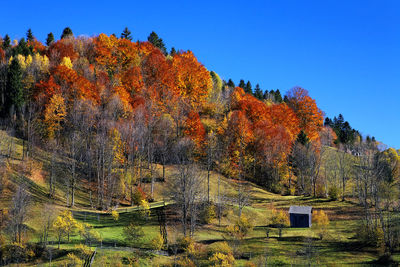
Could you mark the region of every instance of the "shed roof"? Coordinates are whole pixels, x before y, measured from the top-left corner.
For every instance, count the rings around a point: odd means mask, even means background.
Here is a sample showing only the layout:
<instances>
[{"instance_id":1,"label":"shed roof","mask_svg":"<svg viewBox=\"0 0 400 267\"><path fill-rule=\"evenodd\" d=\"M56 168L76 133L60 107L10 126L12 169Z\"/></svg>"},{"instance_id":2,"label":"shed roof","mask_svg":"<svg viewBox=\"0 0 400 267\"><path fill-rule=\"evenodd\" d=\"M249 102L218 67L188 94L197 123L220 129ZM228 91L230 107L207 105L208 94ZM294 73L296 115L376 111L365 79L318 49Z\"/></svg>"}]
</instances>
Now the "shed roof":
<instances>
[{"instance_id":1,"label":"shed roof","mask_svg":"<svg viewBox=\"0 0 400 267\"><path fill-rule=\"evenodd\" d=\"M290 206L289 213L300 214L311 214L312 211L312 207L310 206Z\"/></svg>"}]
</instances>

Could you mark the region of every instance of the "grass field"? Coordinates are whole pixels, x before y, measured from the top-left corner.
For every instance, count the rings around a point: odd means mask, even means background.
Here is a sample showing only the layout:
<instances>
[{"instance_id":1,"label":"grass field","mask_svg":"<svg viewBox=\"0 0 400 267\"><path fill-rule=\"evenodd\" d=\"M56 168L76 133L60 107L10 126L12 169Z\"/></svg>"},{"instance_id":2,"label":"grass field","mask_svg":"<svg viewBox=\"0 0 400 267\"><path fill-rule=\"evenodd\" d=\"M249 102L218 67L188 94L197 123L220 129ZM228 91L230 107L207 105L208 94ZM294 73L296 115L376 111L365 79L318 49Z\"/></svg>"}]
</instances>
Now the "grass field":
<instances>
[{"instance_id":1,"label":"grass field","mask_svg":"<svg viewBox=\"0 0 400 267\"><path fill-rule=\"evenodd\" d=\"M361 213L361 208L351 201L332 201L322 198L318 198L291 196L284 196L268 192L256 185L252 184L250 205L243 210L244 214L254 226L254 230L239 243L239 249L244 257L236 261L237 266L241 266L250 261L257 265L263 264L264 260L273 265L307 265L311 263L324 266L360 265L367 265L378 258L376 249L360 246L355 237ZM93 266L110 266L129 265L129 260L133 254L132 248L127 247L123 229L133 220L137 220L138 207L118 207L119 220L115 222L110 213L90 209L89 199L82 186L77 192L77 205L72 210L74 218L79 222L89 223L100 235L103 242L93 244L92 249L98 248ZM36 151L33 158L29 161L22 161L22 140L12 138L13 152L11 157L7 161L10 171L8 183L9 190L5 190L0 197L0 208L8 207L12 198L12 188L16 185L24 185L29 191L32 197L27 225L29 229L29 240L33 242L40 240L38 234L43 224L41 215L45 203L49 202L46 178L50 155L41 151ZM313 229L294 229L288 228L283 230L283 236L279 239L277 229L272 229L268 239L266 235L267 220L270 216L272 208L288 211L290 205L308 205L316 209L322 209L328 214L330 221L327 237L320 241ZM139 223L146 235L137 247L142 252L148 250L140 261L140 266L159 266L171 264L174 260L174 255L166 256L154 254L150 249L149 243L159 232L159 225L155 210L165 205L171 209L173 204L169 199L165 191L166 184L160 182L155 185L155 202L151 204L151 214L148 219L141 219ZM203 248L213 243L227 240L234 246L225 233L225 228L237 218L237 207L231 203L220 223L215 219L209 224L199 226L194 238ZM211 176L211 198L216 199L219 178L220 191L230 198L235 198L237 193L235 183L229 179L213 172ZM60 248L65 251L64 255L52 261L52 266L61 266L68 261L66 254L75 251L75 246L82 242L81 236L74 234L68 244L64 238ZM65 209L65 193L60 185L58 187L55 199L51 201L55 213ZM168 234L170 239L176 239L181 233L169 221L167 225ZM0 154L6 154L8 142L3 141L10 137L0 130L0 135L3 140L0 144ZM175 170L174 166L166 166L166 173L167 180ZM50 238L51 246L56 251L57 241L53 233ZM39 262L25 265L49 266L49 261ZM157 166L157 170L161 175L161 166ZM395 259L400 259L400 255L395 255ZM149 190L149 183L144 189ZM306 249L312 253L305 253ZM206 180L203 185L206 189ZM39 172L37 166L41 167Z\"/></svg>"}]
</instances>

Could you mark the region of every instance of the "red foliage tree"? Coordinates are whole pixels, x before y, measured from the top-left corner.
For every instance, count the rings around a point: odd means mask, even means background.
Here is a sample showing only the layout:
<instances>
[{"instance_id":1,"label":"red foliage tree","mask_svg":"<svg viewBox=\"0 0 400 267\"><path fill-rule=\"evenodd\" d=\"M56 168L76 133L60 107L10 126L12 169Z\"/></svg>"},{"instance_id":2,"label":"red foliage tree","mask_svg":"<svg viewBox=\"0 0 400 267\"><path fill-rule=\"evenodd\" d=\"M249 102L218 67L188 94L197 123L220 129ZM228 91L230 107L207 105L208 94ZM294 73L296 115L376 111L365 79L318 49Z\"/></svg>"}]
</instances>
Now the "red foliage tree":
<instances>
[{"instance_id":1,"label":"red foliage tree","mask_svg":"<svg viewBox=\"0 0 400 267\"><path fill-rule=\"evenodd\" d=\"M177 85L180 95L187 99L193 109L199 109L203 105L207 98L209 91L212 87L212 80L209 72L197 59L191 51L176 54L173 58L173 67L175 68L176 72Z\"/></svg>"},{"instance_id":2,"label":"red foliage tree","mask_svg":"<svg viewBox=\"0 0 400 267\"><path fill-rule=\"evenodd\" d=\"M203 125L201 121L198 113L194 111L190 111L186 120L184 134L192 139L198 147L202 146L204 144L205 138L206 133Z\"/></svg>"},{"instance_id":3,"label":"red foliage tree","mask_svg":"<svg viewBox=\"0 0 400 267\"><path fill-rule=\"evenodd\" d=\"M70 40L62 39L58 41L50 45L50 46L47 51L47 55L50 59L56 65L58 65L64 57L69 57L72 61L76 59L79 55L75 52L72 40Z\"/></svg>"},{"instance_id":4,"label":"red foliage tree","mask_svg":"<svg viewBox=\"0 0 400 267\"><path fill-rule=\"evenodd\" d=\"M315 140L320 136L318 135L323 125L323 114L321 110L317 106L315 100L308 95L308 91L300 87L294 87L286 94L289 100L288 104L293 110L296 114L299 120L300 129L304 131L311 140Z\"/></svg>"}]
</instances>

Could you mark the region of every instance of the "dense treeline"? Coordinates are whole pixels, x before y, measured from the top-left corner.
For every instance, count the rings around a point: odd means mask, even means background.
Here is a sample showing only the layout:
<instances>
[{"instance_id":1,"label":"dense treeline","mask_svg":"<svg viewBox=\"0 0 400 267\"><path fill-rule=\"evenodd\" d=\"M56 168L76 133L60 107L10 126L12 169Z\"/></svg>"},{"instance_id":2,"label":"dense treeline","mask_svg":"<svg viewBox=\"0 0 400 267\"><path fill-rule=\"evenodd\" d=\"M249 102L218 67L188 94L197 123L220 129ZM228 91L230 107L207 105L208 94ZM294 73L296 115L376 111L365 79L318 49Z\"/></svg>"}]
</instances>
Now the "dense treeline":
<instances>
[{"instance_id":1,"label":"dense treeline","mask_svg":"<svg viewBox=\"0 0 400 267\"><path fill-rule=\"evenodd\" d=\"M50 32L45 46L34 38L32 31L28 31L27 42L23 39L11 45L7 35L2 42L2 91L1 116L14 126L19 136L27 140L26 155L30 153L32 142L37 145L52 144L48 148L55 154L63 154L70 159L71 177L65 180L70 196L68 205L74 205L74 196L77 172L85 174L86 180L96 184L97 207L106 208L121 197L130 199L128 192L134 191L132 187L142 180L144 168L152 183L150 196L154 189L153 165L174 163L175 159L168 156L181 139L189 138L195 146L189 157L209 170L215 168L232 178L252 180L278 192L293 186L290 182L281 184L282 178L289 175L287 160L297 136L301 131L317 144L323 121L322 113L305 89L297 87L288 92L284 102L279 90L262 92L258 84L253 94L251 83L241 80L237 88L231 80L223 82L215 72L210 72L199 62L191 51L172 51L169 55L162 40L153 31L148 38L149 42L132 42L131 32L126 28L119 38L102 34L94 38L74 37L70 29L66 28L57 42ZM49 186L51 195L54 191L52 177ZM55 176L51 170L50 177Z\"/></svg>"},{"instance_id":2,"label":"dense treeline","mask_svg":"<svg viewBox=\"0 0 400 267\"><path fill-rule=\"evenodd\" d=\"M77 186L85 187L90 195L92 206L104 210L123 202L134 204L135 194L144 182L150 184L146 193L151 201L158 180L166 180L165 165L178 164L180 183L174 185L174 198L182 202L183 225L194 215L194 206L199 193L185 185L185 180L194 188L198 183L190 166L197 166L210 172L214 170L238 181L239 192L243 194L242 181L253 181L277 193L320 196L345 197L347 184L351 177L356 183L358 197L363 205L379 204L377 182L389 186L398 180L398 153L394 150L380 151L374 138L362 139L360 133L352 128L342 115L324 121L323 113L305 89L295 86L282 97L280 90L263 91L257 83L253 91L251 83L241 80L237 88L232 80L224 81L215 72L207 70L190 51L177 51L173 48L169 54L162 39L153 31L147 41L132 42L131 32L126 28L120 36L101 34L95 37L74 37L71 29L65 28L59 41L50 32L45 45L36 39L29 29L26 42L24 38L11 44L8 34L0 42L0 112L4 127L12 128L16 135L24 140L24 157L31 156L33 145L41 147L52 154L48 176L49 198L54 197L56 177L62 177L65 188L67 206L74 206ZM338 150L339 159L323 161L330 147ZM163 165L162 177L157 177L156 164ZM185 229L192 234L195 229L189 224ZM239 209L247 201L239 197ZM60 158L69 159L61 162Z\"/></svg>"}]
</instances>

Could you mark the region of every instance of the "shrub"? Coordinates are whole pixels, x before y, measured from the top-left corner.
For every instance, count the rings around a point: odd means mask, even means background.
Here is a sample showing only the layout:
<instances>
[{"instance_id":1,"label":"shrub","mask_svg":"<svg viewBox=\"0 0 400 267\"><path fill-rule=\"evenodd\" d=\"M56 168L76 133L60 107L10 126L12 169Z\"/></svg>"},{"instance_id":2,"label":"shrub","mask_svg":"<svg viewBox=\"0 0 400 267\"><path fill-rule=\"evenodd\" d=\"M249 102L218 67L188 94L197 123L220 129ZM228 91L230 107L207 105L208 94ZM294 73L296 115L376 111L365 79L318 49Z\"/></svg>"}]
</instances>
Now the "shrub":
<instances>
[{"instance_id":1,"label":"shrub","mask_svg":"<svg viewBox=\"0 0 400 267\"><path fill-rule=\"evenodd\" d=\"M114 221L118 221L119 219L119 213L115 210L114 209L111 213L112 217L113 217Z\"/></svg>"},{"instance_id":2,"label":"shrub","mask_svg":"<svg viewBox=\"0 0 400 267\"><path fill-rule=\"evenodd\" d=\"M136 205L140 205L142 201L146 199L146 195L145 194L141 188L142 187L137 186L134 191L132 198L133 198L133 203Z\"/></svg>"},{"instance_id":3,"label":"shrub","mask_svg":"<svg viewBox=\"0 0 400 267\"><path fill-rule=\"evenodd\" d=\"M134 222L131 222L130 224L126 226L123 230L125 235L125 239L128 245L133 246L137 245L141 243L141 240L144 235L144 233L141 227Z\"/></svg>"},{"instance_id":4,"label":"shrub","mask_svg":"<svg viewBox=\"0 0 400 267\"><path fill-rule=\"evenodd\" d=\"M14 244L7 245L2 247L1 250L2 258L3 262L7 263L11 263L24 262L30 261L36 257L41 255L35 255L34 249L35 251L36 249L31 245L24 245L17 243L12 243Z\"/></svg>"},{"instance_id":5,"label":"shrub","mask_svg":"<svg viewBox=\"0 0 400 267\"><path fill-rule=\"evenodd\" d=\"M79 255L75 255L78 256L82 259L84 259L88 257L92 252L91 248L85 245L81 244L77 245L75 245L75 249L76 249Z\"/></svg>"},{"instance_id":6,"label":"shrub","mask_svg":"<svg viewBox=\"0 0 400 267\"><path fill-rule=\"evenodd\" d=\"M339 191L337 187L338 186L333 185L331 186L330 186L328 191L328 195L331 200L337 200L338 198Z\"/></svg>"},{"instance_id":7,"label":"shrub","mask_svg":"<svg viewBox=\"0 0 400 267\"><path fill-rule=\"evenodd\" d=\"M361 241L362 243L366 245L375 247L383 249L384 245L384 235L382 230L380 226L371 225L369 226L365 223L364 222L360 224L356 230L356 235L357 239Z\"/></svg>"},{"instance_id":8,"label":"shrub","mask_svg":"<svg viewBox=\"0 0 400 267\"><path fill-rule=\"evenodd\" d=\"M218 242L214 243L209 246L208 245L207 252L208 256L212 256L214 254L218 252L218 253L222 253L228 255L228 254L232 254L232 249L227 242Z\"/></svg>"},{"instance_id":9,"label":"shrub","mask_svg":"<svg viewBox=\"0 0 400 267\"><path fill-rule=\"evenodd\" d=\"M194 240L192 238L188 237L181 237L183 238L179 238L177 244L178 242L178 249L182 250L188 253L192 253L194 249Z\"/></svg>"},{"instance_id":10,"label":"shrub","mask_svg":"<svg viewBox=\"0 0 400 267\"><path fill-rule=\"evenodd\" d=\"M315 212L312 217L312 223L313 221L312 228L314 228L316 230L319 237L322 240L325 235L326 237L327 232L327 228L329 224L329 219L328 217L323 210L321 210Z\"/></svg>"},{"instance_id":11,"label":"shrub","mask_svg":"<svg viewBox=\"0 0 400 267\"><path fill-rule=\"evenodd\" d=\"M95 230L93 228L90 224L84 223L78 223L77 226L81 238L85 240L85 243L90 245L93 243L91 242L96 242L101 240L101 237L99 233Z\"/></svg>"},{"instance_id":12,"label":"shrub","mask_svg":"<svg viewBox=\"0 0 400 267\"><path fill-rule=\"evenodd\" d=\"M214 253L209 259L209 262L211 266L220 267L224 267L233 266L235 260L232 254L227 255L222 253L216 252L218 253Z\"/></svg>"},{"instance_id":13,"label":"shrub","mask_svg":"<svg viewBox=\"0 0 400 267\"><path fill-rule=\"evenodd\" d=\"M192 260L187 257L183 257L182 259L178 260L176 264L178 265L176 266L183 267L196 267L196 265L194 264Z\"/></svg>"},{"instance_id":14,"label":"shrub","mask_svg":"<svg viewBox=\"0 0 400 267\"><path fill-rule=\"evenodd\" d=\"M69 267L82 266L83 264L83 262L79 257L72 253L70 253L67 255L68 261L67 266Z\"/></svg>"},{"instance_id":15,"label":"shrub","mask_svg":"<svg viewBox=\"0 0 400 267\"><path fill-rule=\"evenodd\" d=\"M282 211L283 210L278 211L274 209L272 211L272 215L270 219L270 225L274 227L279 228L279 236L281 239L282 235L282 228L290 226L289 225L289 218L286 212Z\"/></svg>"},{"instance_id":16,"label":"shrub","mask_svg":"<svg viewBox=\"0 0 400 267\"><path fill-rule=\"evenodd\" d=\"M142 199L140 203L140 212L143 217L148 218L150 215L150 207L149 203L146 199Z\"/></svg>"},{"instance_id":17,"label":"shrub","mask_svg":"<svg viewBox=\"0 0 400 267\"><path fill-rule=\"evenodd\" d=\"M200 221L204 224L209 224L212 220L216 218L216 214L215 207L212 203L205 203L203 206L203 208L200 214Z\"/></svg>"},{"instance_id":18,"label":"shrub","mask_svg":"<svg viewBox=\"0 0 400 267\"><path fill-rule=\"evenodd\" d=\"M278 211L274 209L272 211L272 215L270 219L270 225L277 227L288 227L290 222L289 223L289 218L285 211L281 211L283 210Z\"/></svg>"},{"instance_id":19,"label":"shrub","mask_svg":"<svg viewBox=\"0 0 400 267\"><path fill-rule=\"evenodd\" d=\"M253 227L253 226L249 221L243 214L235 223L234 225L229 226L226 228L226 232L232 237L236 239L242 239L246 236L252 231Z\"/></svg>"},{"instance_id":20,"label":"shrub","mask_svg":"<svg viewBox=\"0 0 400 267\"><path fill-rule=\"evenodd\" d=\"M157 250L161 250L164 244L164 240L161 234L157 234L157 236L152 239L150 243L152 249Z\"/></svg>"}]
</instances>

